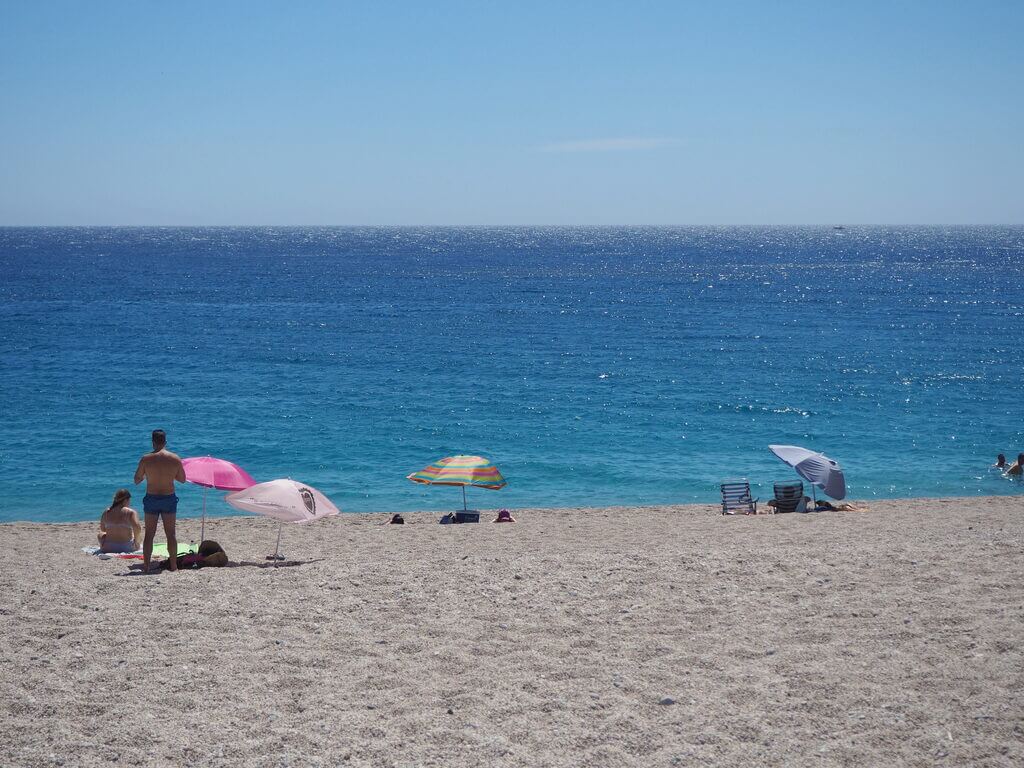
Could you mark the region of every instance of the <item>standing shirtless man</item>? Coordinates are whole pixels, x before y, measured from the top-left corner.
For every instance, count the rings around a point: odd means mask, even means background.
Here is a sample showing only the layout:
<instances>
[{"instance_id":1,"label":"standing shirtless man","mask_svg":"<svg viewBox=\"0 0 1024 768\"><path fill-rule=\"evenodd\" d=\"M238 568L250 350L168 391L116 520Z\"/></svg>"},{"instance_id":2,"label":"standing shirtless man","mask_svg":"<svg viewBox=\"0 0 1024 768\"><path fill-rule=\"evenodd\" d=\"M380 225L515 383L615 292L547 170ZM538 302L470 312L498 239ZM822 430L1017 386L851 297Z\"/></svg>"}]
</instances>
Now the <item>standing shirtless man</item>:
<instances>
[{"instance_id":1,"label":"standing shirtless man","mask_svg":"<svg viewBox=\"0 0 1024 768\"><path fill-rule=\"evenodd\" d=\"M144 572L149 572L154 538L158 521L162 514L169 556L168 570L177 571L176 558L177 553L175 525L178 498L175 494L174 482L186 482L185 472L180 457L166 449L166 433L159 429L152 432L153 451L144 455L140 461L133 480L137 485L145 478L147 483L143 506L145 517L145 529L143 545Z\"/></svg>"}]
</instances>

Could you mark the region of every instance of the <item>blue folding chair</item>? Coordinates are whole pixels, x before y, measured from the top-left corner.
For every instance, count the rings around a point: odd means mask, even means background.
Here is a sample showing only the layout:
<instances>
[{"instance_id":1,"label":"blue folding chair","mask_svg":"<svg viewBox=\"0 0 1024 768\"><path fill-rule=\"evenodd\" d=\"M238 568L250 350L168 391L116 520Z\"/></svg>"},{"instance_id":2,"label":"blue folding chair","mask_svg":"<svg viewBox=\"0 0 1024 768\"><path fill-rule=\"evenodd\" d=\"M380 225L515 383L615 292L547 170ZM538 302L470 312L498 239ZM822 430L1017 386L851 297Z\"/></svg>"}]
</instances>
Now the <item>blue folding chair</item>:
<instances>
[{"instance_id":1,"label":"blue folding chair","mask_svg":"<svg viewBox=\"0 0 1024 768\"><path fill-rule=\"evenodd\" d=\"M740 513L745 514L757 514L757 499L752 498L749 483L746 479L735 481L728 481L721 483L722 507L722 515L728 515Z\"/></svg>"},{"instance_id":2,"label":"blue folding chair","mask_svg":"<svg viewBox=\"0 0 1024 768\"><path fill-rule=\"evenodd\" d=\"M776 513L792 513L798 508L804 496L804 485L801 481L774 482L774 508Z\"/></svg>"}]
</instances>

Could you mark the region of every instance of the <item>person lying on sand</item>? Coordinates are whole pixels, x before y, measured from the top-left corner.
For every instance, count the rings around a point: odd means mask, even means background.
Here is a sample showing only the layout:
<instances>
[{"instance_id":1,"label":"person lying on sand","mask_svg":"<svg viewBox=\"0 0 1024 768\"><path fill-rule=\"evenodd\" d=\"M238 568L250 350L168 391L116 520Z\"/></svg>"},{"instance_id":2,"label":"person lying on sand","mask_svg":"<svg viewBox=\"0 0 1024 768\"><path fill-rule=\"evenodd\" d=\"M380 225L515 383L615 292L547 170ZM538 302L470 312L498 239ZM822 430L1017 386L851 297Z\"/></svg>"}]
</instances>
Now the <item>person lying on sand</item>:
<instances>
[{"instance_id":1,"label":"person lying on sand","mask_svg":"<svg viewBox=\"0 0 1024 768\"><path fill-rule=\"evenodd\" d=\"M794 511L797 512L818 511L860 511L860 509L849 503L834 504L825 500L818 500L813 507L811 507L812 499L808 496L804 496L798 503ZM778 503L774 498L768 502L768 506L773 507L777 507Z\"/></svg>"},{"instance_id":2,"label":"person lying on sand","mask_svg":"<svg viewBox=\"0 0 1024 768\"><path fill-rule=\"evenodd\" d=\"M136 551L142 538L142 528L136 511L127 505L131 498L130 492L123 488L116 491L111 504L101 515L99 522L99 530L98 539L101 553L130 553Z\"/></svg>"},{"instance_id":3,"label":"person lying on sand","mask_svg":"<svg viewBox=\"0 0 1024 768\"><path fill-rule=\"evenodd\" d=\"M299 560L280 560L272 562L264 562L244 561L234 562L229 560L226 552L220 550L205 555L200 553L179 555L177 564L179 570L189 570L201 568L216 567L236 568L241 567L251 567L265 569L300 566L319 562L323 559ZM139 575L147 574L142 565L129 566L129 570ZM168 569L168 561L160 561L158 568ZM204 541L202 546L212 544L216 546L216 542Z\"/></svg>"},{"instance_id":4,"label":"person lying on sand","mask_svg":"<svg viewBox=\"0 0 1024 768\"><path fill-rule=\"evenodd\" d=\"M513 523L517 521L511 516L510 511L506 509L498 510L497 517L491 522L496 523Z\"/></svg>"},{"instance_id":5,"label":"person lying on sand","mask_svg":"<svg viewBox=\"0 0 1024 768\"><path fill-rule=\"evenodd\" d=\"M825 500L821 500L816 503L817 510L840 511L860 511L860 508L848 503L834 504Z\"/></svg>"},{"instance_id":6,"label":"person lying on sand","mask_svg":"<svg viewBox=\"0 0 1024 768\"><path fill-rule=\"evenodd\" d=\"M303 566L324 561L322 559L300 560L281 560L274 562L262 562L244 561L234 562L227 560L227 555L223 553L223 562L210 562L209 557L202 567L213 565L220 567L233 568L246 567L264 569L268 569ZM161 561L158 566L158 570L152 571L145 570L142 563L131 564L124 576L139 576L160 574L160 568L166 567L166 561ZM178 570L191 570L187 565L181 565Z\"/></svg>"},{"instance_id":7,"label":"person lying on sand","mask_svg":"<svg viewBox=\"0 0 1024 768\"><path fill-rule=\"evenodd\" d=\"M1006 470L1006 475L1009 477L1020 477L1024 476L1024 453L1020 453L1017 458L1016 462Z\"/></svg>"},{"instance_id":8,"label":"person lying on sand","mask_svg":"<svg viewBox=\"0 0 1024 768\"><path fill-rule=\"evenodd\" d=\"M176 565L178 569L187 568L222 567L228 565L228 555L216 541L205 540L199 545L198 552L178 555L176 559ZM161 566L170 569L169 561L164 561Z\"/></svg>"}]
</instances>

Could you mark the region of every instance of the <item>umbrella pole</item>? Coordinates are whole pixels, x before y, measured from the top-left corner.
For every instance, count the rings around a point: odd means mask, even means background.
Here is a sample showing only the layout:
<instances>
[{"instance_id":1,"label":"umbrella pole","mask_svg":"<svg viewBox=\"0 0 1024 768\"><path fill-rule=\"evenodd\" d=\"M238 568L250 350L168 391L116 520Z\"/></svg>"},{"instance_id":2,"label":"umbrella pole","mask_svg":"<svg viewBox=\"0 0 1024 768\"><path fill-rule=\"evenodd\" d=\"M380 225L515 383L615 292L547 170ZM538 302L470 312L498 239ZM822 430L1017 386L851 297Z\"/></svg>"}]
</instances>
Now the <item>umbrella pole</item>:
<instances>
[{"instance_id":1,"label":"umbrella pole","mask_svg":"<svg viewBox=\"0 0 1024 768\"><path fill-rule=\"evenodd\" d=\"M205 533L206 500L208 488L204 487L203 500L203 508L202 517L201 530L200 545L204 539Z\"/></svg>"},{"instance_id":2,"label":"umbrella pole","mask_svg":"<svg viewBox=\"0 0 1024 768\"><path fill-rule=\"evenodd\" d=\"M464 511L468 510L466 499L466 494L465 485L463 485L462 488L464 503Z\"/></svg>"},{"instance_id":3,"label":"umbrella pole","mask_svg":"<svg viewBox=\"0 0 1024 768\"><path fill-rule=\"evenodd\" d=\"M276 568L279 557L278 555L280 542L281 538L281 533L283 526L283 522L279 522L279 528L275 550L273 558L275 567Z\"/></svg>"}]
</instances>

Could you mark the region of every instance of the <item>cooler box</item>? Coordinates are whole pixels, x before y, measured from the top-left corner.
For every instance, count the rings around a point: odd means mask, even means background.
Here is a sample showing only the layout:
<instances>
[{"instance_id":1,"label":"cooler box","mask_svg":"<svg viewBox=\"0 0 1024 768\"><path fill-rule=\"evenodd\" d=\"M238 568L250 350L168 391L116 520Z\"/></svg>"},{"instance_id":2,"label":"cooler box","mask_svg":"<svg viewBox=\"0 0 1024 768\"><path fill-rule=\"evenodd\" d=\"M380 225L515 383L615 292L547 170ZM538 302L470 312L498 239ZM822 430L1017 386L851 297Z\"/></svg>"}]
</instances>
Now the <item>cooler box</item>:
<instances>
[{"instance_id":1,"label":"cooler box","mask_svg":"<svg viewBox=\"0 0 1024 768\"><path fill-rule=\"evenodd\" d=\"M455 514L455 523L479 523L480 513L474 510L469 510L465 511L457 511Z\"/></svg>"}]
</instances>

